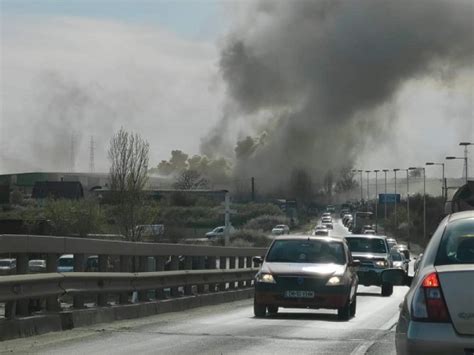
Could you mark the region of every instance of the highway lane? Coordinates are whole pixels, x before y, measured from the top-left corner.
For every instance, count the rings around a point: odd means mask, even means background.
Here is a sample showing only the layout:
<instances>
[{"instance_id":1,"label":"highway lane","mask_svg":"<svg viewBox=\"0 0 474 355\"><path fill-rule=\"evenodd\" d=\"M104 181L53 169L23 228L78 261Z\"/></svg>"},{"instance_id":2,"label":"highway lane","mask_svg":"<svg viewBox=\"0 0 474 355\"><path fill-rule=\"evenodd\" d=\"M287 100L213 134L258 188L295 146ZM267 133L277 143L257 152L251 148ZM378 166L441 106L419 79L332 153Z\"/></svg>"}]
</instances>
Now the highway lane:
<instances>
[{"instance_id":1,"label":"highway lane","mask_svg":"<svg viewBox=\"0 0 474 355\"><path fill-rule=\"evenodd\" d=\"M387 298L380 296L380 287L363 287L359 288L357 312L356 317L346 322L337 320L336 312L328 310L303 310L283 309L275 316L258 319L253 316L252 300L247 300L175 313L164 314L136 320L130 320L92 326L0 343L0 353L73 354L128 354L132 353L159 354L284 354L292 353L307 354L394 354L394 327L398 317L398 307L408 287L396 287L392 296Z\"/></svg>"}]
</instances>

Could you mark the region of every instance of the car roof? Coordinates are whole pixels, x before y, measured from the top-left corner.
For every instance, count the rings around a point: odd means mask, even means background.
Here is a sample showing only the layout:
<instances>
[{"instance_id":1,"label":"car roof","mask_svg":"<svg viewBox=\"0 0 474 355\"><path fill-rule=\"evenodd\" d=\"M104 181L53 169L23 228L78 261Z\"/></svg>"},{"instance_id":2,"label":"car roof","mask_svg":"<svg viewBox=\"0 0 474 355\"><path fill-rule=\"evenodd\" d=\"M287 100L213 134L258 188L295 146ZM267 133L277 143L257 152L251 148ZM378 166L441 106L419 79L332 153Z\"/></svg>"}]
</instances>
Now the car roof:
<instances>
[{"instance_id":1,"label":"car roof","mask_svg":"<svg viewBox=\"0 0 474 355\"><path fill-rule=\"evenodd\" d=\"M343 242L345 241L341 238L332 237L328 236L324 236L304 235L294 235L289 237L287 236L279 236L274 238L274 240L319 240L331 242L333 241L336 242Z\"/></svg>"},{"instance_id":2,"label":"car roof","mask_svg":"<svg viewBox=\"0 0 474 355\"><path fill-rule=\"evenodd\" d=\"M467 211L457 212L450 215L449 216L448 223L450 223L457 220L470 218L474 218L474 210L469 210Z\"/></svg>"}]
</instances>

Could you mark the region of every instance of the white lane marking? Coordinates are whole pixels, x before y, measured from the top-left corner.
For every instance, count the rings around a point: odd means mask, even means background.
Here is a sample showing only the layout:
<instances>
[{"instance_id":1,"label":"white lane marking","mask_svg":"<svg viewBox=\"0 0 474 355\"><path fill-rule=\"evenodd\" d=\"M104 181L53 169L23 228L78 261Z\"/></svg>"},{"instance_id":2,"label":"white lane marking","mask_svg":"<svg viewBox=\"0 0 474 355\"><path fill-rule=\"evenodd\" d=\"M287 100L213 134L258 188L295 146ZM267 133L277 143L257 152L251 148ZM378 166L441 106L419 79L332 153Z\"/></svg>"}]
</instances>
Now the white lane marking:
<instances>
[{"instance_id":1,"label":"white lane marking","mask_svg":"<svg viewBox=\"0 0 474 355\"><path fill-rule=\"evenodd\" d=\"M376 340L369 340L371 341L366 341L360 344L352 351L350 355L365 355L370 348L372 346L375 344ZM397 311L391 318L380 327L381 330L389 330L396 324L398 320L399 314Z\"/></svg>"}]
</instances>

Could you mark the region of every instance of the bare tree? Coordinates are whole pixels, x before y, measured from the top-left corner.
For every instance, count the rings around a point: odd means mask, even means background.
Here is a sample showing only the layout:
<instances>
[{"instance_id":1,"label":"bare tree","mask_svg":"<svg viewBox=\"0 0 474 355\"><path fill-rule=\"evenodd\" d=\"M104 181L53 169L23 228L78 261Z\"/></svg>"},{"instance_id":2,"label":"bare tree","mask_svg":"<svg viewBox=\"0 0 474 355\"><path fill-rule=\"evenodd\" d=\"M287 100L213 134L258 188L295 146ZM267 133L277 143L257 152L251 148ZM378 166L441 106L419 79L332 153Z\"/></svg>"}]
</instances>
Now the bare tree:
<instances>
[{"instance_id":1,"label":"bare tree","mask_svg":"<svg viewBox=\"0 0 474 355\"><path fill-rule=\"evenodd\" d=\"M135 228L137 224L143 223L141 209L143 208L144 196L143 191L146 185L148 178L147 174L149 158L149 144L137 134L129 133L122 128L111 139L108 153L108 157L111 162L110 173L109 171L112 193L117 209L117 223L128 240L136 240L139 236Z\"/></svg>"},{"instance_id":2,"label":"bare tree","mask_svg":"<svg viewBox=\"0 0 474 355\"><path fill-rule=\"evenodd\" d=\"M205 178L198 172L194 170L185 170L181 172L181 173L174 184L174 188L184 190L203 189L208 188L209 184L206 178Z\"/></svg>"}]
</instances>

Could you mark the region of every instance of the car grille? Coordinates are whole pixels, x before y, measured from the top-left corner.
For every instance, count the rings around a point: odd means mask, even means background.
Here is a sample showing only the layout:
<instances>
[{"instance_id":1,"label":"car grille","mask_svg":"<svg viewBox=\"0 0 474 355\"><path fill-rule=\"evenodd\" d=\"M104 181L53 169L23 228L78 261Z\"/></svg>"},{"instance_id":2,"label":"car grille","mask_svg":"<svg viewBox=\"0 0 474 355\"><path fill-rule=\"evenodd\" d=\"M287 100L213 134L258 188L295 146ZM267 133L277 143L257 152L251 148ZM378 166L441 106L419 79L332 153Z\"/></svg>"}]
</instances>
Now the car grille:
<instances>
[{"instance_id":1,"label":"car grille","mask_svg":"<svg viewBox=\"0 0 474 355\"><path fill-rule=\"evenodd\" d=\"M325 279L315 278L300 276L276 276L276 284L285 289L298 290L304 290L315 289L325 285Z\"/></svg>"}]
</instances>

